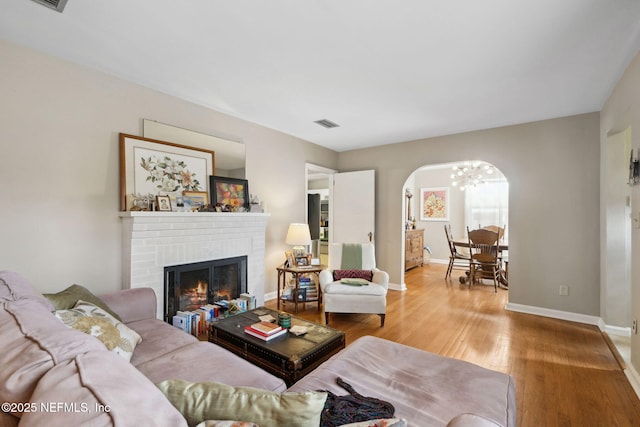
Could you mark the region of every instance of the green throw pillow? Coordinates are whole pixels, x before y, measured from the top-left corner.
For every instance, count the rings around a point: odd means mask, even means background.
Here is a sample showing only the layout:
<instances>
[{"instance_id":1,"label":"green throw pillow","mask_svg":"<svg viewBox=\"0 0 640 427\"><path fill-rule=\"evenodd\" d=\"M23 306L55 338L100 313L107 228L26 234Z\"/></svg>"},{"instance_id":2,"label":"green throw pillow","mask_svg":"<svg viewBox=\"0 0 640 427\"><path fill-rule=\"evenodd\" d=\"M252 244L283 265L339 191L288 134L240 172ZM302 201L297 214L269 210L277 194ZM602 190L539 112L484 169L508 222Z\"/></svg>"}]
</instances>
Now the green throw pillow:
<instances>
[{"instance_id":1,"label":"green throw pillow","mask_svg":"<svg viewBox=\"0 0 640 427\"><path fill-rule=\"evenodd\" d=\"M223 384L212 382L193 383L181 380L165 380L157 385L169 400L187 420L188 424L192 427L206 420L229 420L240 419L258 424L262 427L319 427L321 416L327 396L327 392L273 392L250 387L235 387Z\"/></svg>"},{"instance_id":2,"label":"green throw pillow","mask_svg":"<svg viewBox=\"0 0 640 427\"><path fill-rule=\"evenodd\" d=\"M107 304L84 287L76 284L75 284L55 294L43 294L54 306L56 311L59 310L68 310L74 308L77 302L80 300L90 303L103 309L121 322L123 322L119 315L110 309Z\"/></svg>"}]
</instances>

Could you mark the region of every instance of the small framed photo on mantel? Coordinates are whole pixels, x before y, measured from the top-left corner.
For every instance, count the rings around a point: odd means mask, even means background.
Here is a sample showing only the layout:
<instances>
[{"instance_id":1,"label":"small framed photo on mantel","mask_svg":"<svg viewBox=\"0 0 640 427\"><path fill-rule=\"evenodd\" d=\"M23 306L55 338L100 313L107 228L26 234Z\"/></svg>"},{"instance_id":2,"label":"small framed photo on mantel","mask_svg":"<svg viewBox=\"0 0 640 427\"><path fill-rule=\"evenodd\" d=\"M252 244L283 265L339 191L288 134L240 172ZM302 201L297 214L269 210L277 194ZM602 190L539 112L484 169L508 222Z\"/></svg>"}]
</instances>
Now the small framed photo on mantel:
<instances>
[{"instance_id":1,"label":"small framed photo on mantel","mask_svg":"<svg viewBox=\"0 0 640 427\"><path fill-rule=\"evenodd\" d=\"M172 211L172 207L171 200L170 196L166 195L160 195L156 196L156 201L157 211L170 212Z\"/></svg>"}]
</instances>

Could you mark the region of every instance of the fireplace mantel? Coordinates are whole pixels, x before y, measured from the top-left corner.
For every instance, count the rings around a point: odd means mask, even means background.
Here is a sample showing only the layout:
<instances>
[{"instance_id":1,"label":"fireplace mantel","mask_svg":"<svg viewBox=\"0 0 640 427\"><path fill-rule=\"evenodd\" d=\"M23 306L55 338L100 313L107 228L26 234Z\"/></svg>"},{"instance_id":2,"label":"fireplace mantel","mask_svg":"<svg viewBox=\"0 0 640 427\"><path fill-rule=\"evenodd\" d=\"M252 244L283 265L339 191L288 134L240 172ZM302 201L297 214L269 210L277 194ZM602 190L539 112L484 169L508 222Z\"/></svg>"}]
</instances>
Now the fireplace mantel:
<instances>
[{"instance_id":1,"label":"fireplace mantel","mask_svg":"<svg viewBox=\"0 0 640 427\"><path fill-rule=\"evenodd\" d=\"M164 306L164 267L174 265L240 256L247 256L247 291L256 296L256 304L264 305L264 270L266 226L270 213L166 212L119 212L123 224L122 233L123 256L122 260L123 284L124 288L151 287L158 297L157 318L162 319L162 310Z\"/></svg>"}]
</instances>

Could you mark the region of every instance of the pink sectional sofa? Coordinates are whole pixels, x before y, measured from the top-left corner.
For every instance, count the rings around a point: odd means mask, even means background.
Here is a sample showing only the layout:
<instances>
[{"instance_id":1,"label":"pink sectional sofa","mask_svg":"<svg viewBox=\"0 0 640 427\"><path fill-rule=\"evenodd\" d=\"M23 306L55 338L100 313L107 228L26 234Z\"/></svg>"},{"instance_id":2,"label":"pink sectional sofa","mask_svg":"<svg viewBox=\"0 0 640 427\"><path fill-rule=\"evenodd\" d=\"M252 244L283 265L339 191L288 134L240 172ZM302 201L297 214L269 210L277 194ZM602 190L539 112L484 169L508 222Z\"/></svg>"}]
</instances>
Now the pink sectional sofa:
<instances>
[{"instance_id":1,"label":"pink sectional sofa","mask_svg":"<svg viewBox=\"0 0 640 427\"><path fill-rule=\"evenodd\" d=\"M283 381L212 343L202 342L156 318L156 296L151 289L124 290L100 297L128 326L143 338L134 351L130 362L110 351L94 337L67 327L52 315L54 307L21 276L12 272L0 271L0 397L4 409L0 413L0 426L139 426L146 425L180 427L188 424L154 384L167 379L179 379L196 382L212 381L235 386L247 386L278 392L287 391ZM410 426L496 426L515 427L515 389L511 376L373 337L364 337L353 343L294 385L288 391L330 390L337 394L346 394L336 383L336 376L341 377L363 395L378 397L395 404L397 418L405 418Z\"/></svg>"}]
</instances>

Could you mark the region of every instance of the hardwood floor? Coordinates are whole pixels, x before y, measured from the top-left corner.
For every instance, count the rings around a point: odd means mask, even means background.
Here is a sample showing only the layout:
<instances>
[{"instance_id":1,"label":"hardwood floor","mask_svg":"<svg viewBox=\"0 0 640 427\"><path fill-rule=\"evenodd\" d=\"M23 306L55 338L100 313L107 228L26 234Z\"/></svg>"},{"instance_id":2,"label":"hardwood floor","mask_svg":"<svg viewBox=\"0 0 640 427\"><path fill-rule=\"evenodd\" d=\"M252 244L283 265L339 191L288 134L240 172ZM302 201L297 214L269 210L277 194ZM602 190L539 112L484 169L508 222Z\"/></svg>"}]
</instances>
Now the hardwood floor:
<instances>
[{"instance_id":1,"label":"hardwood floor","mask_svg":"<svg viewBox=\"0 0 640 427\"><path fill-rule=\"evenodd\" d=\"M468 361L487 368L511 374L516 382L518 426L640 426L640 402L598 328L593 326L513 312L505 311L508 291L501 289L495 294L493 286L475 285L471 289L458 283L459 272L454 272L452 280L444 281L445 265L432 264L409 271L406 276L407 292L389 291L385 326L380 328L378 315L330 315L330 326L346 332L347 344L364 335L373 335L442 355ZM324 324L324 317L311 302L297 315ZM267 305L275 309L276 302L271 300Z\"/></svg>"}]
</instances>

